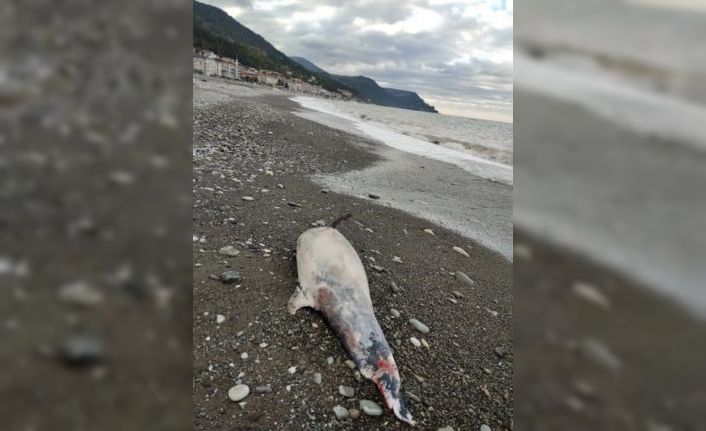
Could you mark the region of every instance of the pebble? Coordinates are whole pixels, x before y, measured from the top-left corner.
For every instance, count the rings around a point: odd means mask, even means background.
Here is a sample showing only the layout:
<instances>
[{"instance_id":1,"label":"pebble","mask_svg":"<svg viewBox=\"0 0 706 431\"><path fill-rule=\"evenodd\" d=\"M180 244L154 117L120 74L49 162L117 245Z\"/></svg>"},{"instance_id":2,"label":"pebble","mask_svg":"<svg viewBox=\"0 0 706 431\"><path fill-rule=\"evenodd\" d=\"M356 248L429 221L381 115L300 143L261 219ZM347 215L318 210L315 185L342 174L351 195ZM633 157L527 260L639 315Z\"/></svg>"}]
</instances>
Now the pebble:
<instances>
[{"instance_id":1,"label":"pebble","mask_svg":"<svg viewBox=\"0 0 706 431\"><path fill-rule=\"evenodd\" d=\"M351 418L354 419L358 419L360 416L360 410L356 409L350 409L349 412Z\"/></svg>"},{"instance_id":2,"label":"pebble","mask_svg":"<svg viewBox=\"0 0 706 431\"><path fill-rule=\"evenodd\" d=\"M382 409L379 405L372 401L368 400L360 400L359 405L360 409L366 414L370 416L379 416L383 413Z\"/></svg>"},{"instance_id":3,"label":"pebble","mask_svg":"<svg viewBox=\"0 0 706 431\"><path fill-rule=\"evenodd\" d=\"M339 393L345 397L349 398L353 397L355 393L354 388L353 388L349 386L339 385Z\"/></svg>"},{"instance_id":4,"label":"pebble","mask_svg":"<svg viewBox=\"0 0 706 431\"><path fill-rule=\"evenodd\" d=\"M367 195L372 199L380 199L380 196L379 195L370 193L370 194Z\"/></svg>"},{"instance_id":5,"label":"pebble","mask_svg":"<svg viewBox=\"0 0 706 431\"><path fill-rule=\"evenodd\" d=\"M488 425L484 424L482 424L480 428L480 431L492 431L490 427Z\"/></svg>"},{"instance_id":6,"label":"pebble","mask_svg":"<svg viewBox=\"0 0 706 431\"><path fill-rule=\"evenodd\" d=\"M330 192L330 190L326 189L321 189L320 192L324 194L326 194Z\"/></svg>"},{"instance_id":7,"label":"pebble","mask_svg":"<svg viewBox=\"0 0 706 431\"><path fill-rule=\"evenodd\" d=\"M261 348L265 348L269 345L267 343L263 342L264 343L260 343L259 346Z\"/></svg>"},{"instance_id":8,"label":"pebble","mask_svg":"<svg viewBox=\"0 0 706 431\"><path fill-rule=\"evenodd\" d=\"M235 402L240 401L244 399L250 394L250 389L247 385L241 384L231 387L228 391L228 395L229 399Z\"/></svg>"},{"instance_id":9,"label":"pebble","mask_svg":"<svg viewBox=\"0 0 706 431\"><path fill-rule=\"evenodd\" d=\"M381 266L377 265L371 265L372 268L378 272L384 272L385 268Z\"/></svg>"},{"instance_id":10,"label":"pebble","mask_svg":"<svg viewBox=\"0 0 706 431\"><path fill-rule=\"evenodd\" d=\"M73 366L80 366L89 365L101 361L104 356L104 345L102 339L89 335L77 335L66 340L61 349L62 357L67 364Z\"/></svg>"},{"instance_id":11,"label":"pebble","mask_svg":"<svg viewBox=\"0 0 706 431\"><path fill-rule=\"evenodd\" d=\"M401 315L399 311L393 308L391 308L390 311L392 315L396 318L399 318L400 316Z\"/></svg>"},{"instance_id":12,"label":"pebble","mask_svg":"<svg viewBox=\"0 0 706 431\"><path fill-rule=\"evenodd\" d=\"M472 287L475 283L469 276L464 273L460 271L456 271L454 275L456 280L463 283L467 284Z\"/></svg>"},{"instance_id":13,"label":"pebble","mask_svg":"<svg viewBox=\"0 0 706 431\"><path fill-rule=\"evenodd\" d=\"M295 366L288 368L288 372L289 374L293 374L296 373L297 369L297 367Z\"/></svg>"},{"instance_id":14,"label":"pebble","mask_svg":"<svg viewBox=\"0 0 706 431\"><path fill-rule=\"evenodd\" d=\"M221 281L222 281L227 284L231 284L235 283L240 280L240 272L236 270L230 270L222 273L220 277Z\"/></svg>"},{"instance_id":15,"label":"pebble","mask_svg":"<svg viewBox=\"0 0 706 431\"><path fill-rule=\"evenodd\" d=\"M470 257L470 255L462 248L457 246L453 246L452 249L454 251L466 257Z\"/></svg>"},{"instance_id":16,"label":"pebble","mask_svg":"<svg viewBox=\"0 0 706 431\"><path fill-rule=\"evenodd\" d=\"M454 290L452 293L458 298L464 298L464 296L461 292Z\"/></svg>"},{"instance_id":17,"label":"pebble","mask_svg":"<svg viewBox=\"0 0 706 431\"><path fill-rule=\"evenodd\" d=\"M399 263L403 263L403 262L400 257L396 256L394 256L392 260L394 262Z\"/></svg>"},{"instance_id":18,"label":"pebble","mask_svg":"<svg viewBox=\"0 0 706 431\"><path fill-rule=\"evenodd\" d=\"M223 315L218 314L216 317L216 320L217 324L221 324L226 321L226 317Z\"/></svg>"},{"instance_id":19,"label":"pebble","mask_svg":"<svg viewBox=\"0 0 706 431\"><path fill-rule=\"evenodd\" d=\"M241 352L241 359L246 360L247 360L249 356L247 352L243 352L242 354Z\"/></svg>"},{"instance_id":20,"label":"pebble","mask_svg":"<svg viewBox=\"0 0 706 431\"><path fill-rule=\"evenodd\" d=\"M418 403L422 401L421 400L419 396L410 391L406 391L407 396L411 399Z\"/></svg>"},{"instance_id":21,"label":"pebble","mask_svg":"<svg viewBox=\"0 0 706 431\"><path fill-rule=\"evenodd\" d=\"M321 373L315 373L314 376L314 382L317 384L321 384L322 382L322 377Z\"/></svg>"},{"instance_id":22,"label":"pebble","mask_svg":"<svg viewBox=\"0 0 706 431\"><path fill-rule=\"evenodd\" d=\"M240 198L244 201L253 201L254 199L253 197L249 196L243 196Z\"/></svg>"},{"instance_id":23,"label":"pebble","mask_svg":"<svg viewBox=\"0 0 706 431\"><path fill-rule=\"evenodd\" d=\"M103 296L101 292L90 286L87 282L82 281L78 281L62 286L59 290L59 298L65 302L83 306L92 306L100 304L103 300Z\"/></svg>"},{"instance_id":24,"label":"pebble","mask_svg":"<svg viewBox=\"0 0 706 431\"><path fill-rule=\"evenodd\" d=\"M494 350L495 354L499 357L503 357L505 354L504 350L500 347L496 347Z\"/></svg>"},{"instance_id":25,"label":"pebble","mask_svg":"<svg viewBox=\"0 0 706 431\"><path fill-rule=\"evenodd\" d=\"M430 346L427 341L423 338L422 337L421 342L422 344L425 348L430 349Z\"/></svg>"},{"instance_id":26,"label":"pebble","mask_svg":"<svg viewBox=\"0 0 706 431\"><path fill-rule=\"evenodd\" d=\"M400 293L401 291L401 290L397 284L393 281L391 281L391 287L394 293Z\"/></svg>"},{"instance_id":27,"label":"pebble","mask_svg":"<svg viewBox=\"0 0 706 431\"><path fill-rule=\"evenodd\" d=\"M346 360L345 363L349 368L354 369L356 368L355 362L349 359L350 360Z\"/></svg>"},{"instance_id":28,"label":"pebble","mask_svg":"<svg viewBox=\"0 0 706 431\"><path fill-rule=\"evenodd\" d=\"M418 320L413 318L408 321L416 328L414 329L416 329L422 333L427 334L430 332L430 329L424 324Z\"/></svg>"},{"instance_id":29,"label":"pebble","mask_svg":"<svg viewBox=\"0 0 706 431\"><path fill-rule=\"evenodd\" d=\"M327 361L328 365L332 365L334 361L334 358L331 356L330 355L327 359Z\"/></svg>"},{"instance_id":30,"label":"pebble","mask_svg":"<svg viewBox=\"0 0 706 431\"><path fill-rule=\"evenodd\" d=\"M578 282L573 285L573 293L580 298L601 308L609 309L611 305L610 301L600 290L593 286L589 284L581 282Z\"/></svg>"},{"instance_id":31,"label":"pebble","mask_svg":"<svg viewBox=\"0 0 706 431\"><path fill-rule=\"evenodd\" d=\"M454 431L453 427L449 426L445 426L447 427L440 428L436 431Z\"/></svg>"},{"instance_id":32,"label":"pebble","mask_svg":"<svg viewBox=\"0 0 706 431\"><path fill-rule=\"evenodd\" d=\"M424 232L433 236L435 236L435 234L432 229L424 229Z\"/></svg>"},{"instance_id":33,"label":"pebble","mask_svg":"<svg viewBox=\"0 0 706 431\"><path fill-rule=\"evenodd\" d=\"M257 386L254 390L258 393L270 393L272 392L272 388L269 384L267 385Z\"/></svg>"},{"instance_id":34,"label":"pebble","mask_svg":"<svg viewBox=\"0 0 706 431\"><path fill-rule=\"evenodd\" d=\"M343 420L349 417L349 411L345 408L339 405L336 405L333 409L335 415L338 420Z\"/></svg>"},{"instance_id":35,"label":"pebble","mask_svg":"<svg viewBox=\"0 0 706 431\"><path fill-rule=\"evenodd\" d=\"M236 249L233 246L229 245L223 247L219 249L218 253L222 255L233 257L240 255L240 251Z\"/></svg>"},{"instance_id":36,"label":"pebble","mask_svg":"<svg viewBox=\"0 0 706 431\"><path fill-rule=\"evenodd\" d=\"M416 347L421 347L421 343L418 339L414 337L410 337L409 341Z\"/></svg>"},{"instance_id":37,"label":"pebble","mask_svg":"<svg viewBox=\"0 0 706 431\"><path fill-rule=\"evenodd\" d=\"M581 350L583 354L597 363L605 367L614 371L619 370L622 366L620 359L604 344L599 341L592 339L584 339L581 343Z\"/></svg>"},{"instance_id":38,"label":"pebble","mask_svg":"<svg viewBox=\"0 0 706 431\"><path fill-rule=\"evenodd\" d=\"M454 298L450 297L446 299L448 300L448 301L454 304L456 304L459 302Z\"/></svg>"}]
</instances>

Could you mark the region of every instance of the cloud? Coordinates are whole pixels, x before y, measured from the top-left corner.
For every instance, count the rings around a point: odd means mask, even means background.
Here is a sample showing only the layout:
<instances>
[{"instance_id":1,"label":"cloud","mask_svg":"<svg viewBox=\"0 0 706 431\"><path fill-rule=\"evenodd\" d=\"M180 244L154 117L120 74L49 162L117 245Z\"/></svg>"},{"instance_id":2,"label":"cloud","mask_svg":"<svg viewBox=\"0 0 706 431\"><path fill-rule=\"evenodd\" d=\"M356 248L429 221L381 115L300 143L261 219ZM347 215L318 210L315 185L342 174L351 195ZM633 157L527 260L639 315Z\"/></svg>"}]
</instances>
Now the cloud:
<instances>
[{"instance_id":1,"label":"cloud","mask_svg":"<svg viewBox=\"0 0 706 431\"><path fill-rule=\"evenodd\" d=\"M210 4L220 7L288 55L304 57L331 73L368 76L391 87L415 91L442 112L456 115L483 116L512 121L512 0L362 0L341 2L337 0L205 0Z\"/></svg>"}]
</instances>

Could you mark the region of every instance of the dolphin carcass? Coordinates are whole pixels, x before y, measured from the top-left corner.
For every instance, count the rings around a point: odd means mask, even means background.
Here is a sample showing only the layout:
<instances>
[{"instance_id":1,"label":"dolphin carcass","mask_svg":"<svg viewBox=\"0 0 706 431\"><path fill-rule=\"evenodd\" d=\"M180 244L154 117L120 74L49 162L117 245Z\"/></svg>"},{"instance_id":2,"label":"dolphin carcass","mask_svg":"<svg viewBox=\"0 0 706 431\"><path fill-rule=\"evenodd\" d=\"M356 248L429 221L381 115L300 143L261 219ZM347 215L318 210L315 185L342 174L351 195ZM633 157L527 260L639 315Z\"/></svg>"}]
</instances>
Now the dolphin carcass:
<instances>
[{"instance_id":1,"label":"dolphin carcass","mask_svg":"<svg viewBox=\"0 0 706 431\"><path fill-rule=\"evenodd\" d=\"M299 286L290 299L288 305L288 312L294 314L300 307L310 307L321 312L337 335L362 375L376 384L382 394L386 404L399 419L414 426L414 422L400 394L400 378L398 369L382 330L374 314L366 274L360 258L350 243L335 227L338 221L331 227L321 227L309 229L300 235L297 241L297 265Z\"/></svg>"}]
</instances>

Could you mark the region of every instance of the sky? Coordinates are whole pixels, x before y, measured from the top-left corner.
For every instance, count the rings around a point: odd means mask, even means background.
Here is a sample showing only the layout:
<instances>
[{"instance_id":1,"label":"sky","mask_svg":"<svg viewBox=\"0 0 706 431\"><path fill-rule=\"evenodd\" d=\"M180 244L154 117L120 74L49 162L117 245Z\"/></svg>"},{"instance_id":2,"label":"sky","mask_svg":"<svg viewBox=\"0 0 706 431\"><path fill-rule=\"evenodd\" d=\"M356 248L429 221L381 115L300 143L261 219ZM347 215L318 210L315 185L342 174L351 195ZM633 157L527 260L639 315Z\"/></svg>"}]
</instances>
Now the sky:
<instances>
[{"instance_id":1,"label":"sky","mask_svg":"<svg viewBox=\"0 0 706 431\"><path fill-rule=\"evenodd\" d=\"M349 75L366 75L384 86L414 91L444 114L512 122L513 28L513 0L204 0L204 2L221 8L238 21L263 37L287 55L304 57L328 72Z\"/></svg>"}]
</instances>

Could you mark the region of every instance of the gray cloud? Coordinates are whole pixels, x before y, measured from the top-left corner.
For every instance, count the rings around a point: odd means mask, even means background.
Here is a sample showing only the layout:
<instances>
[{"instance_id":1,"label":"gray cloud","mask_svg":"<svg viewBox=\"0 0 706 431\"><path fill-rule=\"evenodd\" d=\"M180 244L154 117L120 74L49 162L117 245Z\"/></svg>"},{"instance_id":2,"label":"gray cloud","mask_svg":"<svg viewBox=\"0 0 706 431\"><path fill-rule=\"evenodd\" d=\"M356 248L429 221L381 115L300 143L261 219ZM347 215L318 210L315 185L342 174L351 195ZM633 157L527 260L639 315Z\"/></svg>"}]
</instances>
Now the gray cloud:
<instances>
[{"instance_id":1,"label":"gray cloud","mask_svg":"<svg viewBox=\"0 0 706 431\"><path fill-rule=\"evenodd\" d=\"M512 44L511 11L502 16L492 15L493 0L482 1L456 0L366 0L341 2L336 0L206 0L236 16L237 20L259 34L288 55L305 57L329 72L354 75L366 75L388 86L415 91L443 112L458 115L478 115L479 111L487 111L489 117L512 120ZM437 27L429 24L437 20Z\"/></svg>"}]
</instances>

